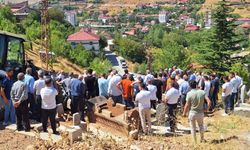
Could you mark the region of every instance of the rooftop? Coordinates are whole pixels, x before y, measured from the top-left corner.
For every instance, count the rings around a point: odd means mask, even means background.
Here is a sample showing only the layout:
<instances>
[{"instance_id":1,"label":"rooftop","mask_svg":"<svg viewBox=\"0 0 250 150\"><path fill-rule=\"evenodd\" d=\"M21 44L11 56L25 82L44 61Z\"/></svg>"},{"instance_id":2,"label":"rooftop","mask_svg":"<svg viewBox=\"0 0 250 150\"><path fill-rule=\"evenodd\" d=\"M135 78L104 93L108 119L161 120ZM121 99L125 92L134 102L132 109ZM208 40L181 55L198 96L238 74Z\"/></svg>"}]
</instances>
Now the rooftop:
<instances>
[{"instance_id":1,"label":"rooftop","mask_svg":"<svg viewBox=\"0 0 250 150\"><path fill-rule=\"evenodd\" d=\"M67 41L99 41L100 39L101 38L97 35L93 33L89 30L85 29L81 29L80 31L73 34L68 37Z\"/></svg>"}]
</instances>

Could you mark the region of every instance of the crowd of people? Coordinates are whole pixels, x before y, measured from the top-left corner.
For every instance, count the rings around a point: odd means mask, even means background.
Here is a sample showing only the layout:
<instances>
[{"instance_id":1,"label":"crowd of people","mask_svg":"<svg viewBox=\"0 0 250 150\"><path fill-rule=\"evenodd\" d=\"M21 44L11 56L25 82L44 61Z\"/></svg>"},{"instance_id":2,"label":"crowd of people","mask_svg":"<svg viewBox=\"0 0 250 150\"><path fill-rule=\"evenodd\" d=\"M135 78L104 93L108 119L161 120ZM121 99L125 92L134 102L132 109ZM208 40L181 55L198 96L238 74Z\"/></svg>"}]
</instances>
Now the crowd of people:
<instances>
[{"instance_id":1,"label":"crowd of people","mask_svg":"<svg viewBox=\"0 0 250 150\"><path fill-rule=\"evenodd\" d=\"M117 70L111 70L99 76L91 69L85 70L82 74L66 73L62 71L56 74L54 71L48 72L40 70L36 73L31 68L27 68L25 73L18 73L15 83L13 77L13 69L9 68L6 69L6 75L1 83L1 98L4 103L5 112L3 125L13 124L16 123L18 131L24 130L28 132L31 128L29 119L34 119L43 124L43 131L47 133L47 127L48 117L50 120L51 126L54 134L59 134L56 128L56 104L59 103L57 94L63 92L59 89L63 89L65 95L71 99L71 114L79 112L81 116L81 120L85 122L86 106L86 101L97 96L103 96L107 98L111 97L113 101L113 107L118 103L126 105L127 109L137 107L138 106L143 133L147 134L151 132L151 109L157 109L157 105L162 103L167 105L168 120L171 132L177 131L176 122L176 112L179 107L184 116L188 115L191 127L191 132L196 142L196 121L200 129L201 141L204 141L204 133L203 124L204 112L208 111L213 112L218 104L219 90L222 84L222 94L221 96L225 111L225 115L230 114L234 109L235 104L238 102L238 93L240 88L243 84L242 78L233 72L228 76L219 77L216 73L210 74L199 72L184 71L175 67L168 69L162 70L157 73L153 73L148 69L146 75L136 74L138 75L131 74L126 69L124 75L119 75Z\"/></svg>"}]
</instances>

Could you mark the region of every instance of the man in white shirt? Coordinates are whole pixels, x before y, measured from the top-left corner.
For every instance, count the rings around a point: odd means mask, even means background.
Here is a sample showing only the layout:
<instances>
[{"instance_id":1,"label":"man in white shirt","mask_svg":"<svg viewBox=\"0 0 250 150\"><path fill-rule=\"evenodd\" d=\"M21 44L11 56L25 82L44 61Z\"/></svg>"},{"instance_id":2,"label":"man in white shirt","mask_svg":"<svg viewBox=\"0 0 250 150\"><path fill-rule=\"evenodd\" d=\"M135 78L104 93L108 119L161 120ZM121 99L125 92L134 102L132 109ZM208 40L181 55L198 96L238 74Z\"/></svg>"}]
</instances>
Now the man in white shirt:
<instances>
[{"instance_id":1,"label":"man in white shirt","mask_svg":"<svg viewBox=\"0 0 250 150\"><path fill-rule=\"evenodd\" d=\"M59 134L58 130L57 132L56 129L56 95L58 95L58 91L53 87L52 86L52 80L51 78L47 78L46 80L45 78L45 85L47 85L43 88L42 89L40 93L41 94L42 102L42 107L41 105L42 111L42 122L43 130L44 132L48 132L47 130L47 126L48 118L50 119L50 123L53 131L53 134Z\"/></svg>"},{"instance_id":2,"label":"man in white shirt","mask_svg":"<svg viewBox=\"0 0 250 150\"><path fill-rule=\"evenodd\" d=\"M147 75L145 76L144 83L147 84L148 84L148 80L152 79L153 78L155 77L151 74L150 70L148 70L146 71Z\"/></svg>"},{"instance_id":3,"label":"man in white shirt","mask_svg":"<svg viewBox=\"0 0 250 150\"><path fill-rule=\"evenodd\" d=\"M146 85L144 84L140 84L139 87L140 91L136 96L135 101L138 102L139 112L141 122L143 131L146 134L151 132L151 105L150 101L151 95L150 91L147 91L146 89ZM147 126L148 124L148 128Z\"/></svg>"},{"instance_id":4,"label":"man in white shirt","mask_svg":"<svg viewBox=\"0 0 250 150\"><path fill-rule=\"evenodd\" d=\"M118 103L122 104L122 94L121 87L118 86L118 83L121 82L122 79L121 76L120 77L118 73L115 69L113 72L113 74L114 74L110 80L109 82L108 91L109 96L112 97L113 102L113 106L117 105L115 104Z\"/></svg>"},{"instance_id":5,"label":"man in white shirt","mask_svg":"<svg viewBox=\"0 0 250 150\"><path fill-rule=\"evenodd\" d=\"M156 104L158 100L158 99L156 95L157 91L157 87L156 86L152 84L152 82L154 79L155 78L150 78L149 80L148 78L148 83L147 88L149 92L150 90L151 96L150 100L151 98L151 108L155 109L156 111Z\"/></svg>"},{"instance_id":6,"label":"man in white shirt","mask_svg":"<svg viewBox=\"0 0 250 150\"><path fill-rule=\"evenodd\" d=\"M41 102L42 100L40 92L41 92L41 89L45 87L45 82L43 76L44 78L44 73L41 69L40 71L39 69L38 74L39 79L35 81L33 89L34 90L35 104L35 109L33 115L34 119L36 119L39 123L41 120Z\"/></svg>"},{"instance_id":7,"label":"man in white shirt","mask_svg":"<svg viewBox=\"0 0 250 150\"><path fill-rule=\"evenodd\" d=\"M229 104L231 97L233 87L232 86L228 77L229 76L225 76L224 78L223 76L223 81L225 82L222 86L222 101L224 105L225 113L226 114L228 114L228 110Z\"/></svg>"},{"instance_id":8,"label":"man in white shirt","mask_svg":"<svg viewBox=\"0 0 250 150\"><path fill-rule=\"evenodd\" d=\"M241 77L235 72L235 77L237 81L237 91L235 105L237 103L238 106L240 102L240 96L241 88L243 85L243 81Z\"/></svg>"},{"instance_id":9,"label":"man in white shirt","mask_svg":"<svg viewBox=\"0 0 250 150\"><path fill-rule=\"evenodd\" d=\"M170 128L171 132L175 132L176 126L176 112L178 100L180 95L179 90L175 87L179 87L178 86L176 82L174 82L170 84L170 89L167 91L166 96L165 103L167 104L168 108L168 119L170 126Z\"/></svg>"},{"instance_id":10,"label":"man in white shirt","mask_svg":"<svg viewBox=\"0 0 250 150\"><path fill-rule=\"evenodd\" d=\"M233 72L231 73L230 73L229 77L231 85L232 85L233 89L232 88L232 93L230 101L230 105L229 103L230 107L230 110L233 111L234 109L234 105L237 101L238 85L239 87L238 81L235 76L235 73Z\"/></svg>"},{"instance_id":11,"label":"man in white shirt","mask_svg":"<svg viewBox=\"0 0 250 150\"><path fill-rule=\"evenodd\" d=\"M205 91L207 97L211 96L210 95L211 83L211 81L210 83L209 78L206 74L204 77L205 83L204 91Z\"/></svg>"},{"instance_id":12,"label":"man in white shirt","mask_svg":"<svg viewBox=\"0 0 250 150\"><path fill-rule=\"evenodd\" d=\"M176 77L177 82L180 87L181 85L184 81L183 76L184 75L178 74Z\"/></svg>"}]
</instances>

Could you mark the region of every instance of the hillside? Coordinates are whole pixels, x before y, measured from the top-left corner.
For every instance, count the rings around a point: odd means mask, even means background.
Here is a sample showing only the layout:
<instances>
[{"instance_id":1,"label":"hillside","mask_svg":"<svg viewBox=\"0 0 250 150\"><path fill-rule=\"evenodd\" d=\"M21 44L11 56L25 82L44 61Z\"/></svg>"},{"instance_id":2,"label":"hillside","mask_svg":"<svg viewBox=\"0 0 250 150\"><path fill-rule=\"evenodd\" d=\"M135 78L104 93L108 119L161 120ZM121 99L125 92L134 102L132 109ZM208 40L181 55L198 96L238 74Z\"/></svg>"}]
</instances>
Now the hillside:
<instances>
[{"instance_id":1,"label":"hillside","mask_svg":"<svg viewBox=\"0 0 250 150\"><path fill-rule=\"evenodd\" d=\"M67 72L82 73L84 69L74 64L65 58L59 57L58 58L57 56L56 61L53 65L53 69L56 71L65 70L63 71ZM26 51L26 59L30 59L33 60L34 65L40 68L44 68L45 70L45 64L41 62L39 55L39 45L33 43L33 51L29 50L31 49L27 50Z\"/></svg>"},{"instance_id":2,"label":"hillside","mask_svg":"<svg viewBox=\"0 0 250 150\"><path fill-rule=\"evenodd\" d=\"M250 4L249 6L250 0L245 0L246 3L248 3L248 6L247 4L245 5L236 5L231 7L235 10L234 11L233 13L237 13L238 14L242 17L250 17ZM201 9L200 12L204 12L208 9L215 8L216 4L220 1L218 0L206 0L204 4L203 4ZM230 0L232 1L234 0Z\"/></svg>"}]
</instances>

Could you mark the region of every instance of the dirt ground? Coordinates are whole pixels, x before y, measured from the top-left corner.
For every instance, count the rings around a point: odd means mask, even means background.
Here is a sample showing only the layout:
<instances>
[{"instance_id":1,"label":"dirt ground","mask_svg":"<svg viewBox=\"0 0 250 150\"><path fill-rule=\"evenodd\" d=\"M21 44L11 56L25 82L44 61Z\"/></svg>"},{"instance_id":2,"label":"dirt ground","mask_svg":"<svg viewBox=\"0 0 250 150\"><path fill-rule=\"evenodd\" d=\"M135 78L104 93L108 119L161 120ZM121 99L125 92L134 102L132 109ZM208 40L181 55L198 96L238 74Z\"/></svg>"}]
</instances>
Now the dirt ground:
<instances>
[{"instance_id":1,"label":"dirt ground","mask_svg":"<svg viewBox=\"0 0 250 150\"><path fill-rule=\"evenodd\" d=\"M139 140L135 141L131 141L117 142L112 139L101 139L98 135L94 135L89 132L83 136L83 140L76 142L71 146L65 135L63 135L63 140L58 142L59 143L54 144L49 141L42 141L35 138L14 133L14 132L6 129L0 128L0 150L16 150L25 149L29 150L38 149L44 150L49 149L70 149L74 150L79 149L92 149L107 150L114 149L118 150L129 149L140 149L144 150L153 149L157 150L164 149L182 149L187 150L191 149L204 150L210 149L208 150L245 150L249 149L250 145L250 118L242 117L233 115L224 117L221 115L222 111L220 110L213 114L213 116L207 117L205 119L205 123L209 129L205 134L206 143L199 143L195 146L192 142L191 134L187 134L180 136L162 136L158 135L144 136L139 136ZM179 122L184 125L188 125L187 118L183 118L179 116L178 119ZM199 135L197 132L197 137L199 140Z\"/></svg>"},{"instance_id":2,"label":"dirt ground","mask_svg":"<svg viewBox=\"0 0 250 150\"><path fill-rule=\"evenodd\" d=\"M27 136L15 133L13 131L5 129L1 126L0 129L0 150L21 150L25 149L31 145L35 139L34 137Z\"/></svg>"}]
</instances>

